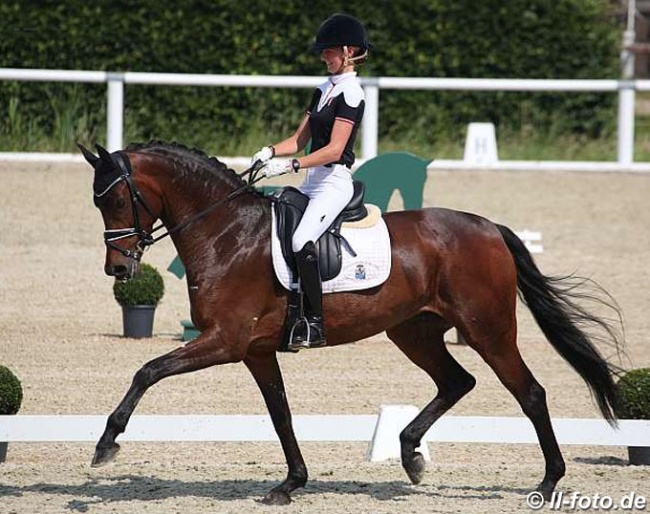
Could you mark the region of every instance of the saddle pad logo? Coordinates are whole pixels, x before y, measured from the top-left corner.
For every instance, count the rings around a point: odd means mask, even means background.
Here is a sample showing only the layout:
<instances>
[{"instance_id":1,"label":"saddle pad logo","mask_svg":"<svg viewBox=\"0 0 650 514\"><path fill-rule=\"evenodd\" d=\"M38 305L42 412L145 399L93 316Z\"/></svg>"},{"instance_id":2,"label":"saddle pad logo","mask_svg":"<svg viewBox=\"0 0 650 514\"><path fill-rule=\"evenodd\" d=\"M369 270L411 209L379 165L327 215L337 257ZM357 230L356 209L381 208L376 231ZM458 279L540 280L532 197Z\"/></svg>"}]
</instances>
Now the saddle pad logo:
<instances>
[{"instance_id":1,"label":"saddle pad logo","mask_svg":"<svg viewBox=\"0 0 650 514\"><path fill-rule=\"evenodd\" d=\"M364 264L360 264L356 266L355 273L355 279L358 280L365 280L366 278L366 272Z\"/></svg>"}]
</instances>

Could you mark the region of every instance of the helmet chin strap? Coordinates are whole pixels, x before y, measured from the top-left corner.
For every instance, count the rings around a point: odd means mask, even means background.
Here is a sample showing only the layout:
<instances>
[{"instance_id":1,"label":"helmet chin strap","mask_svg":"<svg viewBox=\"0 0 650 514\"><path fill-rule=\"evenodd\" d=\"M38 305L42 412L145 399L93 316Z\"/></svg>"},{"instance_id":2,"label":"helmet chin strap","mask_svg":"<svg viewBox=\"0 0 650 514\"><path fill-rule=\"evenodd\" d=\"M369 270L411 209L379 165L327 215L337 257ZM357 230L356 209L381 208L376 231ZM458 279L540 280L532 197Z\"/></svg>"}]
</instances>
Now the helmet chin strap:
<instances>
[{"instance_id":1,"label":"helmet chin strap","mask_svg":"<svg viewBox=\"0 0 650 514\"><path fill-rule=\"evenodd\" d=\"M343 46L343 53L344 57L342 67L344 68L351 65L355 65L358 61L363 60L367 57L368 53L367 49L360 55L352 57L349 54L348 46Z\"/></svg>"},{"instance_id":2,"label":"helmet chin strap","mask_svg":"<svg viewBox=\"0 0 650 514\"><path fill-rule=\"evenodd\" d=\"M365 50L361 55L354 57L350 57L348 46L343 46L343 60L338 70L332 73L332 74L336 75L345 72L346 68L351 66L355 66L356 62L366 58L368 54L368 50Z\"/></svg>"}]
</instances>

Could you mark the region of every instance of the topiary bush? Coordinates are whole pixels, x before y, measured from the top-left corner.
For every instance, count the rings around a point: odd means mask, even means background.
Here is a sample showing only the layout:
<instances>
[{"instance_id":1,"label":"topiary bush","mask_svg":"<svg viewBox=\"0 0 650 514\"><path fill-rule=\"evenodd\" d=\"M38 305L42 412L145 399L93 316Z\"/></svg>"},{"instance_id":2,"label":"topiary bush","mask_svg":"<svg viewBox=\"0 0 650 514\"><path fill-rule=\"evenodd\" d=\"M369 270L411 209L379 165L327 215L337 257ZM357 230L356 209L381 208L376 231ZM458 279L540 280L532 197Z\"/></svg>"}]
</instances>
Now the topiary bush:
<instances>
[{"instance_id":1,"label":"topiary bush","mask_svg":"<svg viewBox=\"0 0 650 514\"><path fill-rule=\"evenodd\" d=\"M21 383L14 373L5 366L0 365L0 415L12 415L17 413L21 406L23 395Z\"/></svg>"},{"instance_id":2,"label":"topiary bush","mask_svg":"<svg viewBox=\"0 0 650 514\"><path fill-rule=\"evenodd\" d=\"M621 377L616 386L617 390L617 400L616 413L619 418L626 419L642 419L646 420L650 419L650 368L642 368L629 371Z\"/></svg>"},{"instance_id":3,"label":"topiary bush","mask_svg":"<svg viewBox=\"0 0 650 514\"><path fill-rule=\"evenodd\" d=\"M114 283L113 290L116 301L123 306L148 305L157 305L164 295L164 282L160 274L155 267L145 263L142 263L137 275L126 281L117 281Z\"/></svg>"}]
</instances>

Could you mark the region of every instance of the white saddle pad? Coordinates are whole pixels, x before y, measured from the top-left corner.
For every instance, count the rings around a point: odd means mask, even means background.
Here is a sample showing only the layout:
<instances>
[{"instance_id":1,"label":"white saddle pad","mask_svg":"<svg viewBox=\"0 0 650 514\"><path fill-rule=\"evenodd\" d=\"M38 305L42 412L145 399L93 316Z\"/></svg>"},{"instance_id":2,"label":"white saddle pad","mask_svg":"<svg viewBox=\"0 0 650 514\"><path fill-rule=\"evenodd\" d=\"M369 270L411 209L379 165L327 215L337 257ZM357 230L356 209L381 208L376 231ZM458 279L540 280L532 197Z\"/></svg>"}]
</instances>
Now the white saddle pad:
<instances>
[{"instance_id":1,"label":"white saddle pad","mask_svg":"<svg viewBox=\"0 0 650 514\"><path fill-rule=\"evenodd\" d=\"M349 252L344 243L341 244L342 260L341 271L337 277L322 283L323 293L351 291L371 288L379 285L386 281L390 273L391 260L390 238L384 219L380 215L376 224L369 226L362 220L358 222L343 224L341 232L357 255L353 257ZM292 273L283 257L280 243L277 233L275 213L272 209L272 251L273 265L277 278L288 291L293 280ZM366 205L369 210L380 210L375 205Z\"/></svg>"}]
</instances>

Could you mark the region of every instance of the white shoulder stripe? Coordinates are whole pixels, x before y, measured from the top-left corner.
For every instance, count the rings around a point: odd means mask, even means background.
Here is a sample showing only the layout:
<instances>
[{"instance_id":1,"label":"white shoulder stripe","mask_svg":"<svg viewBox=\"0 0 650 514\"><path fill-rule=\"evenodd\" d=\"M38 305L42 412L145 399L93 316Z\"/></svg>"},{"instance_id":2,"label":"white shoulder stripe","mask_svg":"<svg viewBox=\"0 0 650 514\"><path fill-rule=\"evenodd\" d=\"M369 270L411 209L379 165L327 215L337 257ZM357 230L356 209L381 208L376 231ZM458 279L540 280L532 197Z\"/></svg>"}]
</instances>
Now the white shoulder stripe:
<instances>
[{"instance_id":1,"label":"white shoulder stripe","mask_svg":"<svg viewBox=\"0 0 650 514\"><path fill-rule=\"evenodd\" d=\"M347 105L354 108L358 107L365 98L363 90L358 84L352 87L345 88L343 92L345 101Z\"/></svg>"}]
</instances>

